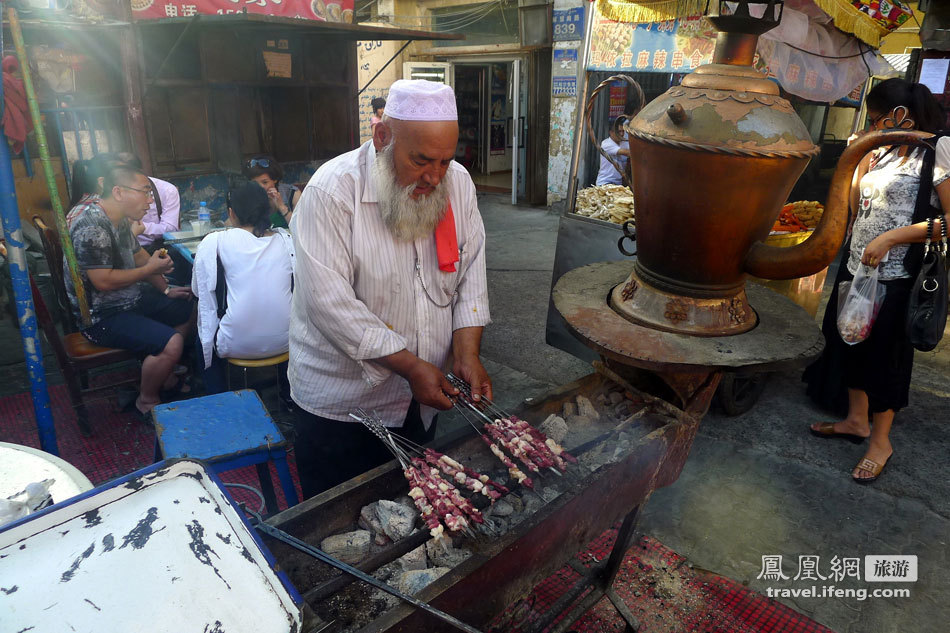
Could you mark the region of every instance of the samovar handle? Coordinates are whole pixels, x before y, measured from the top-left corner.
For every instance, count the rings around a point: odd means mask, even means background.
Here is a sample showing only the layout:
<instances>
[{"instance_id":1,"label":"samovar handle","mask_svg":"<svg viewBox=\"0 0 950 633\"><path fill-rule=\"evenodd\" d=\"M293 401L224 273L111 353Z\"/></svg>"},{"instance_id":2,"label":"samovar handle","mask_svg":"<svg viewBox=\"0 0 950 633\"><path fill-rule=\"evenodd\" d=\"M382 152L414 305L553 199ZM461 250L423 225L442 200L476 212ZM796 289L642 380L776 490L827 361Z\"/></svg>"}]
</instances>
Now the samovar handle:
<instances>
[{"instance_id":1,"label":"samovar handle","mask_svg":"<svg viewBox=\"0 0 950 633\"><path fill-rule=\"evenodd\" d=\"M864 135L850 144L840 157L833 176L824 212L813 234L800 244L789 247L779 247L768 245L760 241L753 244L748 253L744 265L745 272L760 278L777 280L798 278L811 275L823 269L834 259L844 239L848 222L848 212L852 179L855 169L867 153L878 147L893 145L926 145L925 141L934 135L925 132L902 130L885 130Z\"/></svg>"}]
</instances>

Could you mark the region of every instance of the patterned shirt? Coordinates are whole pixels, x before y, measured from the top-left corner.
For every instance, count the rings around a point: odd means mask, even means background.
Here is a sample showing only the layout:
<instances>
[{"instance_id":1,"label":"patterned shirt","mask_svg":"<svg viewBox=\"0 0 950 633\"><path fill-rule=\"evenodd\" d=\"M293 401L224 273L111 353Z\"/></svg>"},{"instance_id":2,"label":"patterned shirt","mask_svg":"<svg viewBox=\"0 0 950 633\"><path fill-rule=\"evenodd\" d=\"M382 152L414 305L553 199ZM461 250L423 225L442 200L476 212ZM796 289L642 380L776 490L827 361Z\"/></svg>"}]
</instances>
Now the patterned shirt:
<instances>
[{"instance_id":1,"label":"patterned shirt","mask_svg":"<svg viewBox=\"0 0 950 633\"><path fill-rule=\"evenodd\" d=\"M96 201L89 203L84 210L73 218L70 229L70 234L89 303L92 324L117 313L131 309L138 303L142 290L138 283L114 290L100 291L90 282L87 271L91 269L135 269L134 254L141 248L132 234L129 221L124 217L117 227L111 221ZM64 260L64 272L67 292L78 323L79 307L69 270Z\"/></svg>"},{"instance_id":2,"label":"patterned shirt","mask_svg":"<svg viewBox=\"0 0 950 633\"><path fill-rule=\"evenodd\" d=\"M857 273L865 248L873 239L890 230L911 225L920 184L920 175L923 159L923 151L918 149L910 152L906 158L899 156L895 148L882 157L861 180L859 209L853 226L851 248L847 266L852 275ZM879 278L885 280L912 277L902 263L910 245L902 244L892 248L884 262L879 265ZM937 142L933 181L934 187L945 181L950 175L950 137L941 137ZM931 195L931 204L937 208L941 206L935 188Z\"/></svg>"},{"instance_id":3,"label":"patterned shirt","mask_svg":"<svg viewBox=\"0 0 950 633\"><path fill-rule=\"evenodd\" d=\"M456 224L460 261L452 274L439 270L434 235L409 243L395 240L378 213L376 189L372 174L376 153L370 140L361 147L327 162L315 173L302 194L291 221L296 257L295 285L291 309L289 378L293 400L308 412L330 419L352 421L347 415L359 407L378 413L386 425L401 426L412 398L409 382L372 360L406 350L443 369L450 358L453 330L490 323L484 246L485 235L472 180L464 168L452 161L445 177ZM427 426L436 410L422 406L422 419Z\"/></svg>"},{"instance_id":4,"label":"patterned shirt","mask_svg":"<svg viewBox=\"0 0 950 633\"><path fill-rule=\"evenodd\" d=\"M70 209L67 214L66 217L67 228L71 228L75 219L79 217L83 212L91 207L98 207L98 204L101 198L98 194L84 194L77 203L77 204Z\"/></svg>"}]
</instances>

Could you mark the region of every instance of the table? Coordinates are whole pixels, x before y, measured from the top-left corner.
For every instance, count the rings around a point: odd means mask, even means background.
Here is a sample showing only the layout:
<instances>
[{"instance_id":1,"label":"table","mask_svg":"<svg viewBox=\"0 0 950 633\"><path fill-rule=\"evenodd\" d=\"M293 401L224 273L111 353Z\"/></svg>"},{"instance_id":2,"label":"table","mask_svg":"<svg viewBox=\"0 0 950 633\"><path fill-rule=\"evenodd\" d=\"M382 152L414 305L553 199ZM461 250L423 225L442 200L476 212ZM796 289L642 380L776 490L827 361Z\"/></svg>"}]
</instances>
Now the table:
<instances>
[{"instance_id":1,"label":"table","mask_svg":"<svg viewBox=\"0 0 950 633\"><path fill-rule=\"evenodd\" d=\"M174 231L164 233L162 236L166 243L173 240L177 240L186 239L187 241L172 243L167 245L168 251L174 251L179 254L190 264L193 265L195 253L200 242L203 237L194 236L193 231Z\"/></svg>"},{"instance_id":2,"label":"table","mask_svg":"<svg viewBox=\"0 0 950 633\"><path fill-rule=\"evenodd\" d=\"M0 442L0 498L6 498L22 491L29 483L38 482L51 478L55 481L50 490L53 502L58 503L93 488L89 479L72 465L60 458L34 448L10 443Z\"/></svg>"}]
</instances>

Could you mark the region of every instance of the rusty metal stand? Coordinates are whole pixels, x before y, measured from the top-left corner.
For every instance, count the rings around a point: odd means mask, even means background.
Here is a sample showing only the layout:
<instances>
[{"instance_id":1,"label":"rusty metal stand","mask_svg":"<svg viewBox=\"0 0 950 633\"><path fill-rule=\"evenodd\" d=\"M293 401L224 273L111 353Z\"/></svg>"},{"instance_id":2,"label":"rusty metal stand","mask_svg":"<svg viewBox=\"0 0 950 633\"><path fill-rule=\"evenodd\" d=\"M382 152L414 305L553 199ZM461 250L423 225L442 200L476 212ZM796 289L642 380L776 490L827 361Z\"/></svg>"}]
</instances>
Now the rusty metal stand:
<instances>
[{"instance_id":1,"label":"rusty metal stand","mask_svg":"<svg viewBox=\"0 0 950 633\"><path fill-rule=\"evenodd\" d=\"M570 563L571 567L583 576L552 605L545 615L529 629L521 629L533 633L564 633L595 605L606 596L626 623L625 633L635 633L639 628L639 622L618 594L613 590L613 585L625 556L633 540L642 503L628 513L622 523L615 542L606 562L589 567L584 567L575 560Z\"/></svg>"}]
</instances>

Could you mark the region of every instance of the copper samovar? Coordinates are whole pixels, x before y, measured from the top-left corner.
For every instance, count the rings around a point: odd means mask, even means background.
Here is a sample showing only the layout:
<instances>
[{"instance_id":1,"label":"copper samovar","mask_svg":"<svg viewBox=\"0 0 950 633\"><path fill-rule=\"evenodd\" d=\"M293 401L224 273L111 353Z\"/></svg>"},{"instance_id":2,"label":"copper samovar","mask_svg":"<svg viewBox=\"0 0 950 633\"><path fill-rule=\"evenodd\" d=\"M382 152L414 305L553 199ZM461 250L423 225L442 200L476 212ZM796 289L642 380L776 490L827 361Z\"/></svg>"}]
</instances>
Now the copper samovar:
<instances>
[{"instance_id":1,"label":"copper samovar","mask_svg":"<svg viewBox=\"0 0 950 633\"><path fill-rule=\"evenodd\" d=\"M776 26L781 18L782 0L729 3L735 11L724 16L725 1L706 18L719 30L713 62L700 67L651 103L627 124L637 229L637 259L631 276L611 292L610 305L627 319L662 330L705 336L735 335L754 328L758 320L746 297L745 279L748 274L769 279L789 279L813 274L829 264L842 242L847 218L848 193L854 166L877 140L850 146L838 165L855 164L836 171L825 213L813 235L796 247L776 248L763 243L797 179L819 150L789 102L780 96L779 86L752 67L759 35ZM750 16L749 5L765 7L761 17Z\"/></svg>"}]
</instances>

